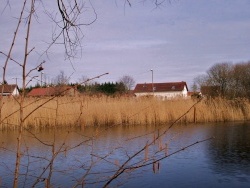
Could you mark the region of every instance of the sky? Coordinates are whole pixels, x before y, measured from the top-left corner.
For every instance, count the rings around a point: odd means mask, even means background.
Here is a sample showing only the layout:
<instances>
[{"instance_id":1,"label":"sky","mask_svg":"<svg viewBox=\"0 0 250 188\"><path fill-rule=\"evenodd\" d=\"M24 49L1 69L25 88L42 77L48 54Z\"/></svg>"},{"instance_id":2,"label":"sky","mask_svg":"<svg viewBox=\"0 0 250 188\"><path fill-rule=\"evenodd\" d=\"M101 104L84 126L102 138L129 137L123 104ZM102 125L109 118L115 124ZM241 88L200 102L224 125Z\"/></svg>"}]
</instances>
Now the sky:
<instances>
[{"instance_id":1,"label":"sky","mask_svg":"<svg viewBox=\"0 0 250 188\"><path fill-rule=\"evenodd\" d=\"M138 83L151 83L153 78L153 83L186 81L190 91L195 77L203 74L216 63L228 62L233 63L246 62L250 60L250 0L180 0L166 1L156 8L152 0L131 0L131 7L122 0L114 0L104 1L100 0L90 1L85 1L84 8L84 13L80 20L81 23L89 23L97 16L96 21L89 25L85 25L81 28L83 36L80 50L75 58L70 61L65 58L63 45L56 44L50 48L47 54L42 53L47 49L52 37L55 25L47 14L56 15L56 1L36 0L36 14L31 25L29 49L35 48L28 57L27 71L32 69L45 60L43 73L32 71L30 77L37 76L30 84L39 83L42 75L43 82L49 83L62 71L70 78L69 82L73 83L78 82L83 77L93 78L106 72L110 73L94 80L100 83L118 81L122 76L129 75ZM11 45L14 32L23 1L10 0L10 7L4 3L0 3L0 51L7 53ZM25 29L27 24L24 20L13 49L12 58L19 62L23 61L24 57ZM15 62L9 62L7 69L7 82L11 84L17 82L21 86L22 69ZM0 53L0 63L3 68L6 57ZM2 69L0 75L2 79ZM0 0L6 2L8 0Z\"/></svg>"}]
</instances>

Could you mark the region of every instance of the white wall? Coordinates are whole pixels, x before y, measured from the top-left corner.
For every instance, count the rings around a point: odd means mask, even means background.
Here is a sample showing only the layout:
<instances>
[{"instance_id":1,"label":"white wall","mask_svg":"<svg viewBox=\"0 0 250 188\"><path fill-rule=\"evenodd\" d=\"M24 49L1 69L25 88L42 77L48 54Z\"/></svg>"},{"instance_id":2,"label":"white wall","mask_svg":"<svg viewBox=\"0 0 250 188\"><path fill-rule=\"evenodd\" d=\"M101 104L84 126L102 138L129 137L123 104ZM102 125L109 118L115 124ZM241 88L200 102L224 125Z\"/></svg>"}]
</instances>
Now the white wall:
<instances>
[{"instance_id":1,"label":"white wall","mask_svg":"<svg viewBox=\"0 0 250 188\"><path fill-rule=\"evenodd\" d=\"M186 86L182 91L178 91L162 92L156 92L152 93L152 92L139 93L135 93L136 96L138 97L143 96L147 96L152 95L164 98L168 98L168 99L181 97L182 98L187 98L188 96L188 92Z\"/></svg>"},{"instance_id":2,"label":"white wall","mask_svg":"<svg viewBox=\"0 0 250 188\"><path fill-rule=\"evenodd\" d=\"M17 88L15 88L12 94L13 95L17 96L18 94L19 96L19 90L18 92Z\"/></svg>"}]
</instances>

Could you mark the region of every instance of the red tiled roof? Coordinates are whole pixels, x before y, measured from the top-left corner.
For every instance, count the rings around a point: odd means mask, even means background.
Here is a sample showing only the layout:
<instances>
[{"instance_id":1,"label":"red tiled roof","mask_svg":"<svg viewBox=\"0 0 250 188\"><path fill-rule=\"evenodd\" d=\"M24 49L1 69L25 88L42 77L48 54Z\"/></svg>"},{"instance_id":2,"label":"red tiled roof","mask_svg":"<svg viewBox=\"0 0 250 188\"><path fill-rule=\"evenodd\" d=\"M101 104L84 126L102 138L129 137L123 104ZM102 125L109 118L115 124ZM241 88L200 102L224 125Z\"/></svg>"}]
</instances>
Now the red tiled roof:
<instances>
[{"instance_id":1,"label":"red tiled roof","mask_svg":"<svg viewBox=\"0 0 250 188\"><path fill-rule=\"evenodd\" d=\"M6 93L12 93L13 92L15 88L17 88L19 87L15 84L9 84L11 85L3 84L5 85L0 85L0 94L1 92Z\"/></svg>"},{"instance_id":2,"label":"red tiled roof","mask_svg":"<svg viewBox=\"0 0 250 188\"><path fill-rule=\"evenodd\" d=\"M63 86L61 87L55 87L39 88L33 88L28 94L28 96L51 96L60 95L64 95L71 89L75 89L72 87L67 86Z\"/></svg>"},{"instance_id":3,"label":"red tiled roof","mask_svg":"<svg viewBox=\"0 0 250 188\"><path fill-rule=\"evenodd\" d=\"M154 91L155 92L159 92L182 91L186 86L187 90L188 90L186 82L182 81L183 82L177 82L161 83L153 83ZM142 84L137 84L134 90L134 93L141 93L148 92L152 92L152 83L146 83Z\"/></svg>"},{"instance_id":4,"label":"red tiled roof","mask_svg":"<svg viewBox=\"0 0 250 188\"><path fill-rule=\"evenodd\" d=\"M52 89L53 88L33 88L28 94L28 96L51 96L53 92Z\"/></svg>"}]
</instances>

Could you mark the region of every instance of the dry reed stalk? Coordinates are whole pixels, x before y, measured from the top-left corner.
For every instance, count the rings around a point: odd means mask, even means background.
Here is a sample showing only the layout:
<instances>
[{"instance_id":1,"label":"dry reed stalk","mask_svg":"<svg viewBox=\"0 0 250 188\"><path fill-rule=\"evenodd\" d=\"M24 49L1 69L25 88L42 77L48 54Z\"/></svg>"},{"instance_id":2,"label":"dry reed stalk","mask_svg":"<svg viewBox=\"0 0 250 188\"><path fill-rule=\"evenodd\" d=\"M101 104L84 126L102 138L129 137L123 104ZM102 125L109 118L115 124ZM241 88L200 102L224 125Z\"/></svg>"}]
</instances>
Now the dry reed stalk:
<instances>
[{"instance_id":1,"label":"dry reed stalk","mask_svg":"<svg viewBox=\"0 0 250 188\"><path fill-rule=\"evenodd\" d=\"M144 160L145 162L148 161L149 157L149 151L148 144L146 144L144 156Z\"/></svg>"},{"instance_id":2,"label":"dry reed stalk","mask_svg":"<svg viewBox=\"0 0 250 188\"><path fill-rule=\"evenodd\" d=\"M196 101L190 99L186 100L167 100L163 101L156 98L113 97L102 96L98 97L82 96L80 97L59 97L52 100L45 104L44 103L49 99L47 98L42 99L28 98L25 99L25 104L24 114L25 116L41 105L44 104L44 105L36 110L25 120L25 127L38 128L44 127L63 126L67 127L72 126L79 126L79 121L82 126L106 126L122 124L123 125L152 125L170 123L174 121L184 114L186 115L179 120L179 123L194 123L194 116L197 123L204 122L216 122L231 121L250 120L250 103L246 100L227 100L219 98L215 99L204 99L194 107L197 108L185 114L188 110ZM4 128L10 128L10 129L19 125L19 113L12 113L19 110L19 104L15 99L9 98L5 98L2 113Z\"/></svg>"}]
</instances>

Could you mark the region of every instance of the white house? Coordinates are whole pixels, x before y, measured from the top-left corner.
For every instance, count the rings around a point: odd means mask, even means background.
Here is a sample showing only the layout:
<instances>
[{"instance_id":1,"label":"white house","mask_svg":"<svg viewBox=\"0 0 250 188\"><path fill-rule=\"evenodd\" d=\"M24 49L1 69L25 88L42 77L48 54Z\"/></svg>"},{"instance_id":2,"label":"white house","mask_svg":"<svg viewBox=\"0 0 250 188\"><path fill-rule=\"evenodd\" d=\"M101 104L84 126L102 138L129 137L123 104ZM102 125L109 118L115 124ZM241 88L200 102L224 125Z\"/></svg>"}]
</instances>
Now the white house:
<instances>
[{"instance_id":1,"label":"white house","mask_svg":"<svg viewBox=\"0 0 250 188\"><path fill-rule=\"evenodd\" d=\"M177 98L187 98L188 96L188 88L186 82L182 81L183 82L178 82L160 83L151 83L137 84L134 90L134 94L137 96L146 96L151 95L168 99Z\"/></svg>"},{"instance_id":2,"label":"white house","mask_svg":"<svg viewBox=\"0 0 250 188\"><path fill-rule=\"evenodd\" d=\"M0 85L0 96L18 96L19 94L19 90L17 85L15 84L7 85L9 84L2 84L4 85Z\"/></svg>"}]
</instances>

